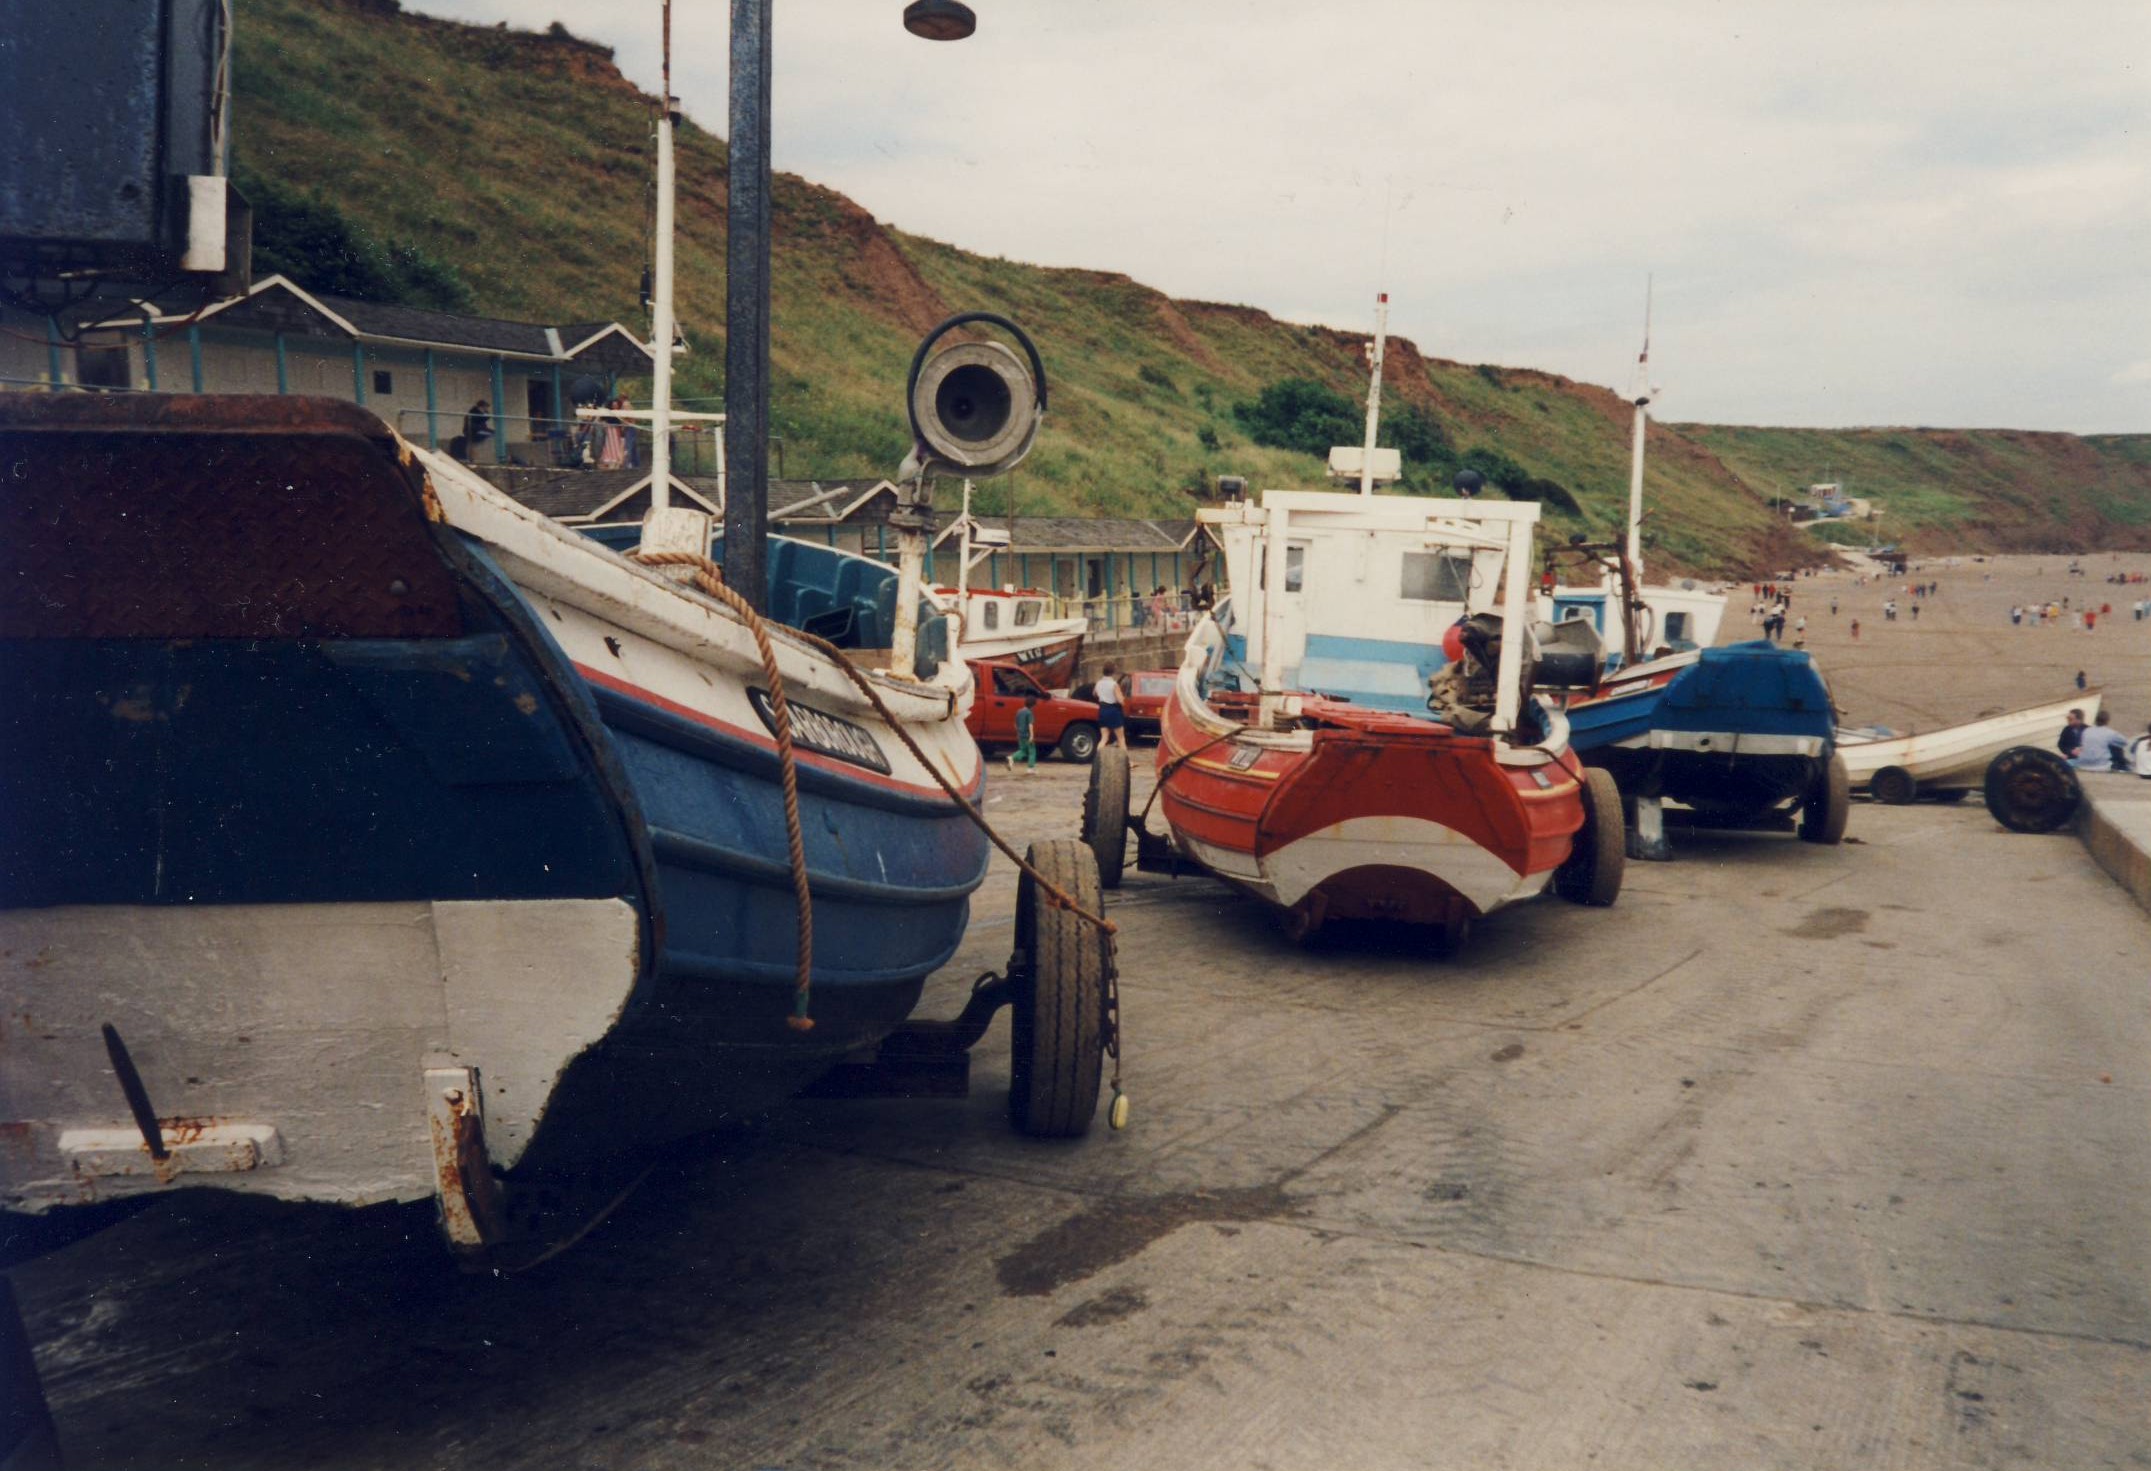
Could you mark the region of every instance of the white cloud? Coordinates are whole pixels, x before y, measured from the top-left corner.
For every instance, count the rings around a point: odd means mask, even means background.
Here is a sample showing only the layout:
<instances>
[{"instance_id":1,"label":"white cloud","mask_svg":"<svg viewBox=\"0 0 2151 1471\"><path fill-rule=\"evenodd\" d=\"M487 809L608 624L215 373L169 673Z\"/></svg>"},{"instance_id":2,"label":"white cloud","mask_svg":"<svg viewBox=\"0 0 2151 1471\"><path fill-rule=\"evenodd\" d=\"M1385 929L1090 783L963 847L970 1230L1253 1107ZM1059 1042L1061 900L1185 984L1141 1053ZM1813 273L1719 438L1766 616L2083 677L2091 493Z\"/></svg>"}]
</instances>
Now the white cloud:
<instances>
[{"instance_id":1,"label":"white cloud","mask_svg":"<svg viewBox=\"0 0 2151 1471\"><path fill-rule=\"evenodd\" d=\"M1488 7L1415 0L1179 0L973 0L981 23L972 41L939 47L900 32L900 0L828 0L776 7L776 163L840 190L895 225L994 255L1120 271L1175 293L1364 327L1379 285L1392 291L1393 328L1437 356L1527 364L1609 383L1632 361L1643 273L1659 280L1658 357L1684 417L1771 422L2011 423L2046 428L2147 429L2143 398L2096 366L2129 359L2151 335L2151 185L2143 162L2151 123L2151 5L2078 0L2065 8L2006 3L1560 4ZM655 90L657 7L609 0L415 0L438 14L532 26L552 18L618 49L628 75ZM676 4L675 88L696 120L724 131L726 6Z\"/></svg>"}]
</instances>

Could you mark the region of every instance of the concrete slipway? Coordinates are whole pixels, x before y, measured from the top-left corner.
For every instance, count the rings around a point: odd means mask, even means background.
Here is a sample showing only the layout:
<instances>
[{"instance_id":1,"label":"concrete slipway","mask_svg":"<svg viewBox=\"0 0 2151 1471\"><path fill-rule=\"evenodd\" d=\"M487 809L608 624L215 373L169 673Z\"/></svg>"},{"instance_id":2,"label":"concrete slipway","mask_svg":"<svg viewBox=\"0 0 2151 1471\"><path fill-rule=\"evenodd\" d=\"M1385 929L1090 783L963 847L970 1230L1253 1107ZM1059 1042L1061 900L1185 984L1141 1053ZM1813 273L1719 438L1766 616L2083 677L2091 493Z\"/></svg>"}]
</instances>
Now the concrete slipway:
<instances>
[{"instance_id":1,"label":"concrete slipway","mask_svg":"<svg viewBox=\"0 0 2151 1471\"><path fill-rule=\"evenodd\" d=\"M542 1467L1883 1467L2151 1466L2151 922L2071 838L2006 834L1976 804L1857 809L1851 846L1826 851L1775 835L1696 834L1677 865L1639 867L1611 912L1537 903L1481 924L1462 963L1428 962L1393 935L1295 951L1247 904L1200 880L1132 876L1120 903L1135 1127L1058 1149L1017 1141L1002 1123L1003 1052L988 1053L969 1103L809 1103L664 1166L580 1249L523 1278L461 1278L439 1259L425 1210L343 1215L205 1198L166 1205L16 1273L73 1466ZM995 813L1030 837L1071 831L1083 773L1056 764L994 785ZM944 1010L1004 951L1013 883L999 872L982 897L964 961L936 980Z\"/></svg>"}]
</instances>

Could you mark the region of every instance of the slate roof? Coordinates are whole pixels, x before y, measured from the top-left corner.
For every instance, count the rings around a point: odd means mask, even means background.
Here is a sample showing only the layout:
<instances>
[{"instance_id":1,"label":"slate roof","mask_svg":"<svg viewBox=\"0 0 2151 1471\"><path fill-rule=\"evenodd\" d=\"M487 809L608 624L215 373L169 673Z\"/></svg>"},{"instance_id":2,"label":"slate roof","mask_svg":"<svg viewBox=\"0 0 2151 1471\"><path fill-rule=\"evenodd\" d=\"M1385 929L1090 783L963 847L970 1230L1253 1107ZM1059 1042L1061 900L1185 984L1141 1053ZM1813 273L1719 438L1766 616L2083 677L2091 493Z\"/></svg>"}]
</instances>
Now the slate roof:
<instances>
[{"instance_id":1,"label":"slate roof","mask_svg":"<svg viewBox=\"0 0 2151 1471\"><path fill-rule=\"evenodd\" d=\"M204 323L284 329L297 317L309 318L304 329L318 335L338 335L345 324L359 337L487 353L505 353L553 361L630 369L647 366L651 355L626 329L606 333L619 324L604 322L570 324L559 327L448 313L305 291L279 274L257 281L247 295L207 308L197 318ZM155 308L159 321L195 320L191 307ZM577 358L566 355L600 334L608 334Z\"/></svg>"},{"instance_id":2,"label":"slate roof","mask_svg":"<svg viewBox=\"0 0 2151 1471\"><path fill-rule=\"evenodd\" d=\"M1015 519L1011 548L1015 553L1070 551L1128 552L1170 552L1184 549L1195 532L1194 520L1159 520L1122 518L1050 517L1023 515ZM1006 517L978 517L981 526L1008 532L1010 523Z\"/></svg>"}]
</instances>

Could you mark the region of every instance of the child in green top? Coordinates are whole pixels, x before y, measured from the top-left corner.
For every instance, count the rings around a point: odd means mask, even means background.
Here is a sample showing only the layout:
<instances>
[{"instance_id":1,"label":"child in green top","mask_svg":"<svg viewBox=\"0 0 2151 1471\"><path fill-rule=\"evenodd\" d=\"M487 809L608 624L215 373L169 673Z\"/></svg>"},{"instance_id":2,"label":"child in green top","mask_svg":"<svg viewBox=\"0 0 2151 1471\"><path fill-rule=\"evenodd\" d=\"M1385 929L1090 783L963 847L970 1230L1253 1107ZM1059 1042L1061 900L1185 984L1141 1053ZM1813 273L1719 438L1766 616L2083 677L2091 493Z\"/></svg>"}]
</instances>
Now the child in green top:
<instances>
[{"instance_id":1,"label":"child in green top","mask_svg":"<svg viewBox=\"0 0 2151 1471\"><path fill-rule=\"evenodd\" d=\"M1015 753L1008 758L1009 769L1013 771L1018 760L1023 760L1030 771L1035 772L1037 757L1033 736L1035 721L1034 709L1037 699L1036 694L1027 694L1023 708L1015 714L1015 727L1018 743Z\"/></svg>"}]
</instances>

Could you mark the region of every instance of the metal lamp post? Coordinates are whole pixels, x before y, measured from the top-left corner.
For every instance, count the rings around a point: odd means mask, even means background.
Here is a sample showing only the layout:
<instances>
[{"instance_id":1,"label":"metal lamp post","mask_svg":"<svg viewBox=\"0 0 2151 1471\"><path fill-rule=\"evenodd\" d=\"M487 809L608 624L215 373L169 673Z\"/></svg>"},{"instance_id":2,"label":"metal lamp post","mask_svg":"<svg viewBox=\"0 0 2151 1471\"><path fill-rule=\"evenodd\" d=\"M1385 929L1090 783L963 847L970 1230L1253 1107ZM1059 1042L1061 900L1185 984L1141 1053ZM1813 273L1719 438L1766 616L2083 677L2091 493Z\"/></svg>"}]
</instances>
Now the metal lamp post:
<instances>
[{"instance_id":1,"label":"metal lamp post","mask_svg":"<svg viewBox=\"0 0 2151 1471\"><path fill-rule=\"evenodd\" d=\"M770 97L772 0L731 0L730 51L725 458L731 473L725 503L724 580L758 609L767 609L765 550L768 482L771 198ZM975 15L961 0L913 0L902 13L906 30L928 40L961 40L975 30Z\"/></svg>"}]
</instances>

